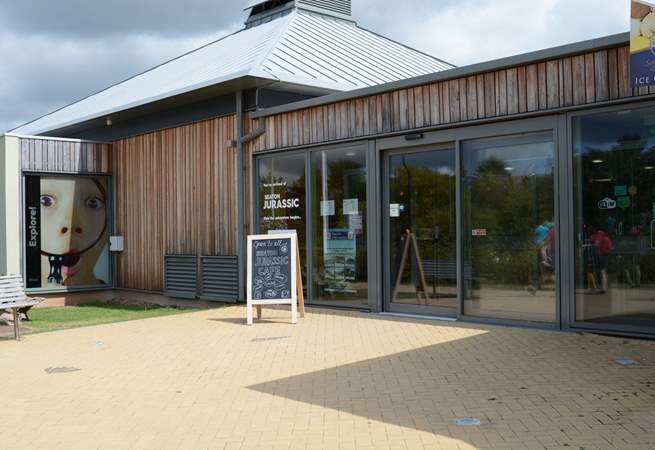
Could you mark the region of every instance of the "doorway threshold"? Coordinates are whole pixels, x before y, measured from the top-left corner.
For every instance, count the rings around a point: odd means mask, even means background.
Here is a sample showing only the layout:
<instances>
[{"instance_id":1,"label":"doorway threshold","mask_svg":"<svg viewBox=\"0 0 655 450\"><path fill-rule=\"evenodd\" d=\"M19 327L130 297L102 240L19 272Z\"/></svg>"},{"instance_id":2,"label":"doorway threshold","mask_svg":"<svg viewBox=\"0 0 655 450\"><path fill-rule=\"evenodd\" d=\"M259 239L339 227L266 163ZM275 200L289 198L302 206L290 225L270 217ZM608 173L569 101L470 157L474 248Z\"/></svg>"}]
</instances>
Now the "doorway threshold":
<instances>
[{"instance_id":1,"label":"doorway threshold","mask_svg":"<svg viewBox=\"0 0 655 450\"><path fill-rule=\"evenodd\" d=\"M387 316L398 317L411 318L428 320L432 320L452 322L456 322L457 320L456 318L448 317L434 316L414 314L402 313L385 312L381 312L380 315Z\"/></svg>"}]
</instances>

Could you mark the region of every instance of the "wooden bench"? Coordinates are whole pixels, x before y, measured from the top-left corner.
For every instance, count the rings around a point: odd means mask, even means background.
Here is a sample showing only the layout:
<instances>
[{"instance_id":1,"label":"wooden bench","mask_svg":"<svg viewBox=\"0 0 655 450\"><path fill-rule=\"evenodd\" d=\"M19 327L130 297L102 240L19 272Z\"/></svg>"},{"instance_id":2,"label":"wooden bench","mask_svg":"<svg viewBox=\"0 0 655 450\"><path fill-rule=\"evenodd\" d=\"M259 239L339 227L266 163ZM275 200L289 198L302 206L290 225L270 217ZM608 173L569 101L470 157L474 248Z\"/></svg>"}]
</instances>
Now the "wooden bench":
<instances>
[{"instance_id":1,"label":"wooden bench","mask_svg":"<svg viewBox=\"0 0 655 450\"><path fill-rule=\"evenodd\" d=\"M0 310L11 309L13 313L14 329L15 340L20 340L19 322L20 324L20 312L27 312L31 307L36 305L43 301L43 298L35 298L27 297L24 290L23 279L21 275L6 275L0 277Z\"/></svg>"}]
</instances>

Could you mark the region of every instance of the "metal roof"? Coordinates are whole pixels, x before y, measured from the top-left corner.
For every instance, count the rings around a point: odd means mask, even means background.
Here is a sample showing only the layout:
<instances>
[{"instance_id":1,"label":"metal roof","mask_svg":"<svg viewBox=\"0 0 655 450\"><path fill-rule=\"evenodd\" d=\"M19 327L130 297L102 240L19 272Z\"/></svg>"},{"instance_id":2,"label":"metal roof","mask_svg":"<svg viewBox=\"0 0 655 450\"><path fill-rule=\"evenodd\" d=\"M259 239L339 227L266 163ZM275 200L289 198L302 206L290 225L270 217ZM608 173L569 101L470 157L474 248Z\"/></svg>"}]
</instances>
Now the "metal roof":
<instances>
[{"instance_id":1,"label":"metal roof","mask_svg":"<svg viewBox=\"0 0 655 450\"><path fill-rule=\"evenodd\" d=\"M383 37L357 26L354 22L298 9L294 9L286 15L254 27L244 29L172 60L12 130L21 134L42 134L121 111L246 76L294 85L308 86L333 91L346 91L450 69L452 65Z\"/></svg>"},{"instance_id":2,"label":"metal roof","mask_svg":"<svg viewBox=\"0 0 655 450\"><path fill-rule=\"evenodd\" d=\"M449 69L390 82L343 92L337 92L318 97L250 112L250 118L256 118L265 117L318 106L394 91L441 81L449 80L512 67L546 61L550 59L580 54L629 44L629 33L625 32L536 51L518 55Z\"/></svg>"}]
</instances>

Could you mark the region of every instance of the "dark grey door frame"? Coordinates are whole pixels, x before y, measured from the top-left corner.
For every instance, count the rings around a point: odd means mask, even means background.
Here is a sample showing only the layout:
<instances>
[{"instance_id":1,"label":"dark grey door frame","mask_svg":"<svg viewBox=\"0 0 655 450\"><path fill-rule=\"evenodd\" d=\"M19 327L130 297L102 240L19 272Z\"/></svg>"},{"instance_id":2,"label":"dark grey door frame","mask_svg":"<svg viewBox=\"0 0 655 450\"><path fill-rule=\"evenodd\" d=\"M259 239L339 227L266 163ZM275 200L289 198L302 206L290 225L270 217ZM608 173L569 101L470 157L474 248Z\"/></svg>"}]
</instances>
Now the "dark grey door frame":
<instances>
[{"instance_id":1,"label":"dark grey door frame","mask_svg":"<svg viewBox=\"0 0 655 450\"><path fill-rule=\"evenodd\" d=\"M655 333L654 328L625 325L604 324L592 322L581 322L576 320L575 273L576 252L575 247L575 205L573 189L574 185L573 172L573 131L572 122L574 118L612 112L651 108L655 108L655 101L640 101L636 98L634 103L630 103L599 108L589 109L562 114L561 120L566 128L566 133L562 133L566 142L565 149L565 162L567 173L566 181L568 185L564 186L568 194L567 199L568 205L565 225L568 229L569 240L567 244L568 253L567 282L563 287L563 295L566 300L567 307L564 316L563 328L569 330L599 331L616 334L652 337Z\"/></svg>"},{"instance_id":2,"label":"dark grey door frame","mask_svg":"<svg viewBox=\"0 0 655 450\"><path fill-rule=\"evenodd\" d=\"M379 294L377 287L377 278L379 259L372 243L378 241L375 224L378 216L376 196L377 190L372 188L376 183L376 177L377 169L372 168L376 160L375 149L371 142L363 140L359 141L319 146L314 146L300 149L272 151L263 152L253 155L253 171L252 190L253 196L252 214L255 232L260 233L260 214L258 205L260 204L258 184L259 176L259 160L277 156L304 155L305 159L305 219L306 241L306 285L307 292L306 301L307 305L328 306L336 306L327 302L313 302L314 297L313 278L313 221L312 210L313 188L312 184L313 180L311 162L313 154L322 151L329 151L349 149L364 151L366 155L367 171L367 237L368 247L367 258L368 274L368 310L379 311L378 300Z\"/></svg>"},{"instance_id":3,"label":"dark grey door frame","mask_svg":"<svg viewBox=\"0 0 655 450\"><path fill-rule=\"evenodd\" d=\"M391 285L392 271L390 258L391 250L388 245L390 236L390 215L389 182L390 174L389 161L392 156L438 151L449 151L456 152L455 143L439 143L387 150L382 153L381 175L383 180L381 197L382 203L380 214L382 226L382 239L381 252L383 272L387 276L382 276L379 281L383 286L382 306L384 311L407 314L413 314L449 318L454 318L458 317L457 308L453 310L445 307L434 307L409 304L405 305L391 302L391 295L392 289ZM457 276L457 286L456 290L459 294L460 276ZM456 206L459 193L459 189L456 181ZM457 305L461 304L458 293L456 301ZM456 232L459 239L459 227Z\"/></svg>"},{"instance_id":4,"label":"dark grey door frame","mask_svg":"<svg viewBox=\"0 0 655 450\"><path fill-rule=\"evenodd\" d=\"M550 329L560 329L562 321L561 306L564 300L561 289L562 279L562 268L560 262L566 249L561 246L568 236L563 239L561 235L569 231L563 230L562 211L557 195L559 191L558 186L563 174L560 173L560 162L564 160L561 135L566 133L560 132L561 118L557 115L500 122L470 126L462 126L454 128L422 133L417 140L414 134L410 140L405 136L395 136L376 140L375 144L382 169L388 151L405 151L418 148L437 148L447 146L456 150L457 194L456 206L457 216L457 238L458 242L457 255L458 281L457 318L472 322L513 325ZM552 132L555 151L554 172L555 206L555 218L557 229L565 231L556 234L556 245L559 257L556 261L557 280L556 289L556 321L552 323L534 322L506 319L475 317L464 314L463 270L464 266L463 212L462 181L462 155L461 142L476 139L537 133L538 132ZM386 174L381 174L382 182L378 188L381 198L380 207L384 208L384 186ZM387 221L382 210L378 216L380 223ZM380 236L379 244L388 252L383 241L384 237ZM382 284L383 273L379 271L377 279ZM388 297L389 287L386 287L383 296ZM383 308L386 302L380 301Z\"/></svg>"}]
</instances>

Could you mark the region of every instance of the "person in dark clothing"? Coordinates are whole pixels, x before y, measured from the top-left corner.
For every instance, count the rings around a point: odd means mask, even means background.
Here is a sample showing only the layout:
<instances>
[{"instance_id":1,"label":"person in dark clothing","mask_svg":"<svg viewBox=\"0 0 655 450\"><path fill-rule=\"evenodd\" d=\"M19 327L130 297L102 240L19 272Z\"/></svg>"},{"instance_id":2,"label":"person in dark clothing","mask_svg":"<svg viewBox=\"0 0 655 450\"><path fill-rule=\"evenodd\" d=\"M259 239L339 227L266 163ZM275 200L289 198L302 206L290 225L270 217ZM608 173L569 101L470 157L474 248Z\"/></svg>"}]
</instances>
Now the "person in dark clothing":
<instances>
[{"instance_id":1,"label":"person in dark clothing","mask_svg":"<svg viewBox=\"0 0 655 450\"><path fill-rule=\"evenodd\" d=\"M613 244L608 234L603 229L598 228L591 234L590 238L595 250L596 262L596 270L600 272L601 284L601 294L608 290L608 275L607 271L608 265L608 255L613 248Z\"/></svg>"}]
</instances>

